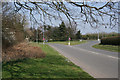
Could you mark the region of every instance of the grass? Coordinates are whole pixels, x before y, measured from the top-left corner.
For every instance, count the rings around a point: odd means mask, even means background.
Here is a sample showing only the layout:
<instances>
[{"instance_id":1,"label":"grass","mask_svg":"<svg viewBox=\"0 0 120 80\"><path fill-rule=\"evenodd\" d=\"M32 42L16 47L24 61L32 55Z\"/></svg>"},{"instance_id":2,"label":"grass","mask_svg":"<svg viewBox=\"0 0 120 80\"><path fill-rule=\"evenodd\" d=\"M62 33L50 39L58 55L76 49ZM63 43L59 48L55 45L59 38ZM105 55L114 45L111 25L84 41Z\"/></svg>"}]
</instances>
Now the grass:
<instances>
[{"instance_id":1,"label":"grass","mask_svg":"<svg viewBox=\"0 0 120 80\"><path fill-rule=\"evenodd\" d=\"M94 48L106 50L114 52L120 52L120 49L119 51L118 46L111 45L107 45L97 44L92 46L94 47Z\"/></svg>"},{"instance_id":2,"label":"grass","mask_svg":"<svg viewBox=\"0 0 120 80\"><path fill-rule=\"evenodd\" d=\"M46 57L44 58L29 58L21 60L14 61L3 63L2 68L3 73L2 74L3 78L86 78L92 80L94 80L94 78L89 75L89 74L85 72L79 67L75 65L67 59L61 55L59 55L59 53L55 50L49 46L48 45L44 45L40 44L39 45L36 43L32 43L33 46L37 46L41 47L42 50L46 53Z\"/></svg>"},{"instance_id":3,"label":"grass","mask_svg":"<svg viewBox=\"0 0 120 80\"><path fill-rule=\"evenodd\" d=\"M88 42L84 40L82 41L71 41L70 40L70 45L76 45ZM68 43L69 41L58 41L54 42L48 42L50 43L54 43L61 44L68 45Z\"/></svg>"}]
</instances>

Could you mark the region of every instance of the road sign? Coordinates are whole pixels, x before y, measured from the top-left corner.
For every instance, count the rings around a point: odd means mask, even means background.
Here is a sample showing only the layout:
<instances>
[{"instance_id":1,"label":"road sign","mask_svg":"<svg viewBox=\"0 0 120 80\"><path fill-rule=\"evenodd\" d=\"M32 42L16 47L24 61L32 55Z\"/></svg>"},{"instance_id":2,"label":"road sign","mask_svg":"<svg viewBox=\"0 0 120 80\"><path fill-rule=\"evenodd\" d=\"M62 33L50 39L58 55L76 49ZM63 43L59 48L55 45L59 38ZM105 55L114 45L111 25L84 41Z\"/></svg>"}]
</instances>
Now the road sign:
<instances>
[{"instance_id":1,"label":"road sign","mask_svg":"<svg viewBox=\"0 0 120 80\"><path fill-rule=\"evenodd\" d=\"M69 39L70 40L71 40L70 36Z\"/></svg>"},{"instance_id":2,"label":"road sign","mask_svg":"<svg viewBox=\"0 0 120 80\"><path fill-rule=\"evenodd\" d=\"M42 39L45 40L45 38Z\"/></svg>"}]
</instances>

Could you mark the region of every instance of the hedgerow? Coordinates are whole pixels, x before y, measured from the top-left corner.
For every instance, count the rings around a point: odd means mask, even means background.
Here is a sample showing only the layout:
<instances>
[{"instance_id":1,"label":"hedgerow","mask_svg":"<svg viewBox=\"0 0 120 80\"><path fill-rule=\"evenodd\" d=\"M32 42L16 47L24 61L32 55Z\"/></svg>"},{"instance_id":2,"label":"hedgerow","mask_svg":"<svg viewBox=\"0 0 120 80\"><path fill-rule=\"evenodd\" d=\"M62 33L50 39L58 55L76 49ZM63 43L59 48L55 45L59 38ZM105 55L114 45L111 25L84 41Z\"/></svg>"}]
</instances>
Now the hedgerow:
<instances>
[{"instance_id":1,"label":"hedgerow","mask_svg":"<svg viewBox=\"0 0 120 80\"><path fill-rule=\"evenodd\" d=\"M102 38L101 40L101 44L106 45L120 45L120 36L116 36L114 37L110 37Z\"/></svg>"}]
</instances>

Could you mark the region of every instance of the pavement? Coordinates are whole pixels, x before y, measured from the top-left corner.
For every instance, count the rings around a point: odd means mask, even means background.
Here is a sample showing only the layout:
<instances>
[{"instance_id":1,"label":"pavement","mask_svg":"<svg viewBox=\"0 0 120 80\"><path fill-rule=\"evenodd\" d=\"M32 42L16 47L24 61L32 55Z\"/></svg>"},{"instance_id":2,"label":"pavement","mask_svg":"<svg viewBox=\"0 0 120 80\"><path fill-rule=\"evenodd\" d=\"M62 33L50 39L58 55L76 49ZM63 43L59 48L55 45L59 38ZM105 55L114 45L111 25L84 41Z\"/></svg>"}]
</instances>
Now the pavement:
<instances>
[{"instance_id":1,"label":"pavement","mask_svg":"<svg viewBox=\"0 0 120 80\"><path fill-rule=\"evenodd\" d=\"M49 43L47 44L49 45L59 52L61 56L62 55L66 57L75 64L80 67L85 71L95 78L118 78L118 53L116 52L112 52L98 49L92 48L92 45L98 44L98 41L87 41L89 42L78 45L70 46L61 44Z\"/></svg>"}]
</instances>

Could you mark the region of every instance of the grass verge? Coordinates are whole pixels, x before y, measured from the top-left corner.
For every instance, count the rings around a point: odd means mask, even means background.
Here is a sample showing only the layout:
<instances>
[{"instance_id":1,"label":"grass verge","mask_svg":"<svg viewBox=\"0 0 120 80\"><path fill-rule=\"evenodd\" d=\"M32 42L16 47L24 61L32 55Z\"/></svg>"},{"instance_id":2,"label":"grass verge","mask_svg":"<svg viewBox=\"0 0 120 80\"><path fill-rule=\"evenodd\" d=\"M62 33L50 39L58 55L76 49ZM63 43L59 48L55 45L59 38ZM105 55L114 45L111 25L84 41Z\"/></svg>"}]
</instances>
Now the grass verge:
<instances>
[{"instance_id":1,"label":"grass verge","mask_svg":"<svg viewBox=\"0 0 120 80\"><path fill-rule=\"evenodd\" d=\"M98 44L91 46L98 49L108 50L109 51L116 52L120 52L120 49L119 51L118 46L110 45L105 45Z\"/></svg>"},{"instance_id":2,"label":"grass verge","mask_svg":"<svg viewBox=\"0 0 120 80\"><path fill-rule=\"evenodd\" d=\"M89 75L89 74L85 72L79 67L75 65L64 57L60 55L59 54L59 53L52 48L50 46L46 45L39 44L39 45L36 43L32 43L33 46L37 46L41 47L42 50L46 53L46 57L44 58L40 58L34 59L36 58L31 58L20 60L14 61L3 63L3 67L2 69L3 73L2 74L3 78L61 78L66 80L66 78L86 78L90 80L94 80L94 78Z\"/></svg>"},{"instance_id":3,"label":"grass verge","mask_svg":"<svg viewBox=\"0 0 120 80\"><path fill-rule=\"evenodd\" d=\"M88 42L84 40L82 41L71 41L70 40L70 45L76 45ZM48 42L50 43L54 43L61 44L68 45L68 43L69 41L58 41L54 42Z\"/></svg>"}]
</instances>

